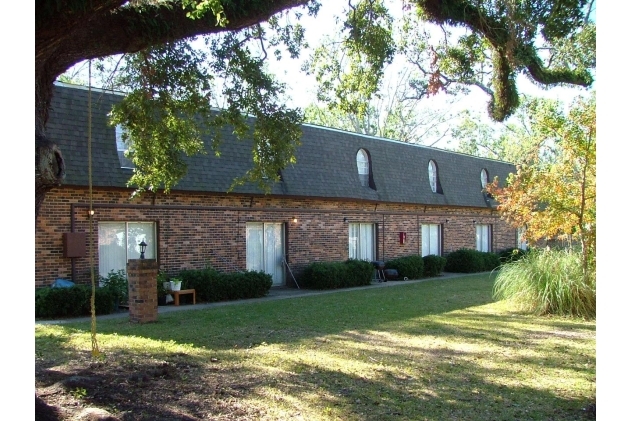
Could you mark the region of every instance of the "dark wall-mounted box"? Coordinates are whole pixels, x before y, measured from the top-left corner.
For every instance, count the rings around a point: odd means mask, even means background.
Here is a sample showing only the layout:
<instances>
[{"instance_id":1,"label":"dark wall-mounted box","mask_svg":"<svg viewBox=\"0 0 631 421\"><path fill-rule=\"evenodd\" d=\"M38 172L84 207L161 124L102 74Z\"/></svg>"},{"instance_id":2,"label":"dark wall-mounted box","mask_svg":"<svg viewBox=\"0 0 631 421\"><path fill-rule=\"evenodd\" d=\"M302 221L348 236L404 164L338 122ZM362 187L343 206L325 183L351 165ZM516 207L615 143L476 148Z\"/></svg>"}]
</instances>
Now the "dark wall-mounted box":
<instances>
[{"instance_id":1,"label":"dark wall-mounted box","mask_svg":"<svg viewBox=\"0 0 631 421\"><path fill-rule=\"evenodd\" d=\"M86 233L76 233L63 233L63 253L64 257L71 258L82 257L86 257Z\"/></svg>"}]
</instances>

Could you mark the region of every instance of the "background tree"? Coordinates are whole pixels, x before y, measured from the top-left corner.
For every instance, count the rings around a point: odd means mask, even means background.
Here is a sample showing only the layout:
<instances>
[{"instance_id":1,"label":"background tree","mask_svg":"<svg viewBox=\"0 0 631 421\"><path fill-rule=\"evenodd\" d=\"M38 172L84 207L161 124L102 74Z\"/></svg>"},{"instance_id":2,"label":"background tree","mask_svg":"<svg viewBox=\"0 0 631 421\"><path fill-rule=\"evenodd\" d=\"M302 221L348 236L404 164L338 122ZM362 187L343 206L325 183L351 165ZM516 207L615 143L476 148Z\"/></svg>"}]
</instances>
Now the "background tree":
<instances>
[{"instance_id":1,"label":"background tree","mask_svg":"<svg viewBox=\"0 0 631 421\"><path fill-rule=\"evenodd\" d=\"M553 142L554 147L550 152L551 156L546 157L535 150L528 161L518 165L517 172L510 175L506 187L500 188L498 179L487 186L488 190L499 203L498 208L503 217L516 227L526 227L525 236L528 241L533 243L541 239L553 239L571 236L577 239L581 248L583 277L587 278L595 274L596 206L596 110L595 91L588 97L577 100L566 115L560 106L537 108L537 113L532 115L532 136L537 143Z\"/></svg>"},{"instance_id":2,"label":"background tree","mask_svg":"<svg viewBox=\"0 0 631 421\"><path fill-rule=\"evenodd\" d=\"M409 86L411 74L409 69L403 69L373 97L364 101L368 105L363 116L355 113L347 113L333 106L322 103L312 103L304 109L304 122L350 131L367 135L426 145L433 144L443 139L449 131L449 122L455 118L453 113L448 106L442 105L438 106L424 98L415 97Z\"/></svg>"},{"instance_id":3,"label":"background tree","mask_svg":"<svg viewBox=\"0 0 631 421\"><path fill-rule=\"evenodd\" d=\"M523 96L518 109L510 118L503 122L490 122L479 113L466 110L459 115L460 121L450 132L451 138L457 142L457 146L453 150L459 152L482 157L501 160L518 164L530 163L533 154L539 155L540 163L549 162L553 159L557 144L546 137L535 136L537 128L532 125L537 120L536 116L546 113L553 113L564 106L559 101L528 96Z\"/></svg>"},{"instance_id":4,"label":"background tree","mask_svg":"<svg viewBox=\"0 0 631 421\"><path fill-rule=\"evenodd\" d=\"M181 165L150 168L144 151L146 145L155 145L155 133L143 140L134 138L134 126L177 127L178 134L166 138L176 146L158 148L160 155L173 157L195 145L196 139L179 142L187 136L199 136L204 127L192 128L174 120L169 124L158 124L150 119L150 108L157 110L166 104L173 107L162 115L168 119L176 119L180 111L192 110L199 106L206 89L199 96L190 89L179 92L179 84L192 82L194 78L174 78L180 66L190 69L182 73L223 80L222 93L230 98L227 110L211 121L210 128L233 124L241 137L248 137L244 114L251 111L262 122L253 129L253 170L245 175L245 180L263 180L293 160L293 150L298 144L299 111L283 107L283 85L272 79L264 70L269 50L277 58L285 51L292 57L297 56L304 45L303 31L299 25L278 16L303 5L309 14L317 13L320 3L316 0L261 0L256 2L241 0L103 0L87 2L37 0L35 22L35 57L36 219L47 191L63 182L66 164L62 152L45 133L54 80L71 66L82 61L120 54L141 54L140 58L132 58L136 95L129 95L130 101L137 101L144 111L137 115L119 110L116 118L133 134L129 139L138 167L145 175L138 180L147 189L168 188L181 172ZM417 15L421 20L452 27L463 26L490 46L494 93L491 113L498 121L509 115L518 104L515 74L523 71L538 82L547 85L566 83L587 86L593 81L589 71L573 64L570 54L557 66L546 67L534 42L540 38L548 42L565 39L572 44L584 27L589 5L586 0L534 0L529 2L461 0L418 0L405 2L404 15ZM365 108L363 100L378 91L385 65L391 62L397 50L392 35L393 16L382 0L349 1L345 11L342 49L348 56L350 65L338 70L334 63L320 74L319 82L330 86L335 95L327 100L351 111ZM208 60L203 59L177 43L207 34ZM201 63L205 63L205 72L200 73ZM478 58L464 57L474 63ZM197 63L195 71L189 66Z\"/></svg>"}]
</instances>

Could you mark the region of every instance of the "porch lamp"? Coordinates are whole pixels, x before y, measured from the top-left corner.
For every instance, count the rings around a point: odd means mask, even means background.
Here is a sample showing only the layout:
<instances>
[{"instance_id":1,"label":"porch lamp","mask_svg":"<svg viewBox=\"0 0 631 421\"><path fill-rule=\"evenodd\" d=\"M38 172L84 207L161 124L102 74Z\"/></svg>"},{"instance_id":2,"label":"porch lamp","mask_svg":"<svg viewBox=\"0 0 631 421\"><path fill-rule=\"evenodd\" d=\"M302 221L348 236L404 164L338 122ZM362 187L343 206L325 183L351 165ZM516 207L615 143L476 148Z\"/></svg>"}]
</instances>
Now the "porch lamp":
<instances>
[{"instance_id":1,"label":"porch lamp","mask_svg":"<svg viewBox=\"0 0 631 421\"><path fill-rule=\"evenodd\" d=\"M145 253L147 246L147 245L144 240L140 243L139 242L140 252L140 259L145 259Z\"/></svg>"}]
</instances>

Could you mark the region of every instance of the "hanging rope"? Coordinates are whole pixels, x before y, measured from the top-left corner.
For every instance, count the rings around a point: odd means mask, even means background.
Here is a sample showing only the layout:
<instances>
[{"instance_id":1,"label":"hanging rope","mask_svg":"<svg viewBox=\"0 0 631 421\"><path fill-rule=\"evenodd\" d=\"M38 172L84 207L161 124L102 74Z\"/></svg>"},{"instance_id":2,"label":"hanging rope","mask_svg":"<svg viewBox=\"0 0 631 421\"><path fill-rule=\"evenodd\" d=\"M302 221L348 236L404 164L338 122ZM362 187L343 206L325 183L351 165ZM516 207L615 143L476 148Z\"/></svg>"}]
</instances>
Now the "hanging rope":
<instances>
[{"instance_id":1,"label":"hanging rope","mask_svg":"<svg viewBox=\"0 0 631 421\"><path fill-rule=\"evenodd\" d=\"M91 334L92 356L96 357L100 356L100 352L98 346L96 334L96 325L95 302L96 286L94 269L93 246L93 204L92 181L92 152L91 144L92 140L91 133L92 122L91 85L91 60L89 60L88 75L89 79L88 88L88 173L89 195L89 209L88 213L89 227L89 260L91 279L91 283L92 289L90 302L91 312Z\"/></svg>"}]
</instances>

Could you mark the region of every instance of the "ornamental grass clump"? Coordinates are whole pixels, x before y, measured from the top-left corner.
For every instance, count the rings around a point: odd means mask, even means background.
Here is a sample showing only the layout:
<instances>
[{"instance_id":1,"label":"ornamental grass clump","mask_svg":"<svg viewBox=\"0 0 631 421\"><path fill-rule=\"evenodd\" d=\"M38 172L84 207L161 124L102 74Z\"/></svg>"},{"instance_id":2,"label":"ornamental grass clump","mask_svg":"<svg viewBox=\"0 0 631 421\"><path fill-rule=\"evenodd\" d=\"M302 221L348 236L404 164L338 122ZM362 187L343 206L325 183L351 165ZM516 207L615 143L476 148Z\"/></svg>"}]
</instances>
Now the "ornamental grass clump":
<instances>
[{"instance_id":1,"label":"ornamental grass clump","mask_svg":"<svg viewBox=\"0 0 631 421\"><path fill-rule=\"evenodd\" d=\"M581 254L570 250L532 250L521 259L504 265L500 269L494 285L493 295L495 299L504 299L515 303L519 309L541 315L550 314L581 317L588 319L596 318L596 295L595 274L583 275L581 267Z\"/></svg>"}]
</instances>

